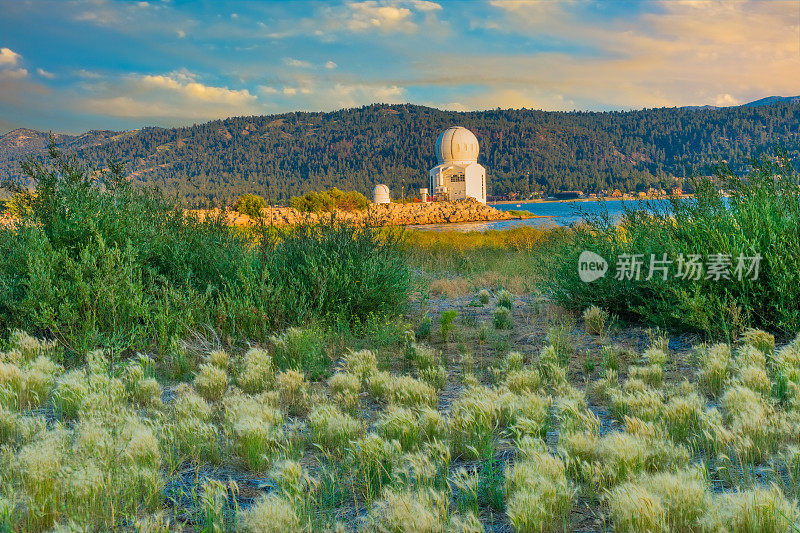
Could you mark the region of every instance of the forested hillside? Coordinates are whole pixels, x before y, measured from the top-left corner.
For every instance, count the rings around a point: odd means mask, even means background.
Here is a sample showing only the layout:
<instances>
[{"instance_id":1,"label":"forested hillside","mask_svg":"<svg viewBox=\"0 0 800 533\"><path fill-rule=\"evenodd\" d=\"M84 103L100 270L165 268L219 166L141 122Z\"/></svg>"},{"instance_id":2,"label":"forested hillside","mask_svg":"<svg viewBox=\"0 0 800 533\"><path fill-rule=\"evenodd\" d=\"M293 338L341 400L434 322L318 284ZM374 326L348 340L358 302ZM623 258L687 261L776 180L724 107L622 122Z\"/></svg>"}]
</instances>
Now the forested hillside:
<instances>
[{"instance_id":1,"label":"forested hillside","mask_svg":"<svg viewBox=\"0 0 800 533\"><path fill-rule=\"evenodd\" d=\"M109 158L124 161L128 174L135 180L158 185L196 205L226 202L248 191L262 195L274 202L286 202L289 196L334 186L370 194L376 181L388 184L396 196L401 188L410 194L427 180L427 170L435 164L434 142L439 132L454 123L471 129L481 142L480 161L488 170L490 194L542 191L548 194L561 190L594 192L615 187L630 191L656 184L669 186L677 179L693 173L706 174L718 161L728 161L736 171L744 171L748 159L781 144L795 160L800 148L800 103L780 102L770 105L721 108L667 108L620 112L549 112L529 110L497 110L478 112L453 112L412 105L376 105L327 113L299 112L268 116L236 117L183 128L146 128L120 135L109 132L92 136L90 143L82 144L73 137L63 144L84 160L99 162ZM17 149L12 155L9 150L11 132L0 139L0 178L19 175L18 158L40 151Z\"/></svg>"}]
</instances>

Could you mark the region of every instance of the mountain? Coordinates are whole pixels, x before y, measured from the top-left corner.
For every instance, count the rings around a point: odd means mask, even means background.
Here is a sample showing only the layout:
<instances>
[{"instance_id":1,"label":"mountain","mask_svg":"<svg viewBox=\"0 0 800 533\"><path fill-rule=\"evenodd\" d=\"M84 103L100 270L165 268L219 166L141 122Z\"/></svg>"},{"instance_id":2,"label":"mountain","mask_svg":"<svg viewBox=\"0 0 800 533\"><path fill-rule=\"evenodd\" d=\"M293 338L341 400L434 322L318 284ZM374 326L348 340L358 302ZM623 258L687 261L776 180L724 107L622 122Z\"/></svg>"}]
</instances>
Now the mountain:
<instances>
[{"instance_id":1,"label":"mountain","mask_svg":"<svg viewBox=\"0 0 800 533\"><path fill-rule=\"evenodd\" d=\"M747 103L742 105L751 107L754 106L758 106L771 105L777 103L796 103L800 102L800 96L791 96L787 97L777 96L770 96Z\"/></svg>"},{"instance_id":2,"label":"mountain","mask_svg":"<svg viewBox=\"0 0 800 533\"><path fill-rule=\"evenodd\" d=\"M750 158L782 145L793 159L800 156L800 105L790 100L767 105L701 109L664 108L619 112L549 112L523 109L470 112L455 112L414 105L375 105L326 113L299 112L265 116L235 117L182 128L145 128L128 132L93 131L81 136L56 135L56 143L82 160L98 164L108 159L122 161L130 178L137 183L154 184L184 199L189 206L228 202L248 191L265 196L271 201L286 202L290 196L324 188L356 189L370 196L376 182L389 185L395 198L401 190L410 195L427 182L427 170L435 165L434 142L440 131L456 123L472 130L480 141L480 162L488 169L489 194L541 191L548 194L563 190L601 191L616 188L632 191L654 186L667 187L692 174L708 175L719 161L725 161L737 172L745 172ZM19 161L25 157L42 158L48 135L30 130L16 130L0 137L0 178L20 178Z\"/></svg>"}]
</instances>

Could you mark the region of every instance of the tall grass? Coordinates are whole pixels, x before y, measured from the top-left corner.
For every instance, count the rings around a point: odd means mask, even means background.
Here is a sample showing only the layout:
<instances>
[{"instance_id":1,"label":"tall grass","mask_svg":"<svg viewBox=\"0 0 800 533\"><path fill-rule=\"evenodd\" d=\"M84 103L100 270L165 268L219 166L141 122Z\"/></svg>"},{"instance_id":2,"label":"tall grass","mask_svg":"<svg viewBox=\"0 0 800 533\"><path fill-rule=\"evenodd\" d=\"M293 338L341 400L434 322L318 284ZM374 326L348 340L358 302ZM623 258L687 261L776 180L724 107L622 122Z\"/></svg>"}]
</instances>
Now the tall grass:
<instances>
[{"instance_id":1,"label":"tall grass","mask_svg":"<svg viewBox=\"0 0 800 533\"><path fill-rule=\"evenodd\" d=\"M723 167L716 180L697 179L695 199L671 198L668 207L643 204L627 205L620 221L612 220L608 213L588 216L586 224L577 227L573 235L544 259L541 271L551 288L551 295L562 304L576 309L596 305L613 312L645 319L659 325L682 327L730 337L742 332L748 325L786 332L800 329L800 188L797 174L785 156L779 153L777 158L753 161L753 170L744 178L735 177ZM699 280L675 277L676 263L671 264L670 274L665 281L659 271L647 280L651 253L659 260L665 255L675 263L680 255L698 254L704 266L712 254L725 254L731 258L730 279L708 279L705 269ZM610 270L604 278L586 284L578 278L578 257L583 250L593 251L608 260ZM644 261L641 279L615 279L616 262L624 254L642 254ZM740 281L735 271L739 256L752 257L761 255L757 281L746 275ZM720 191L722 185L731 193L726 199Z\"/></svg>"},{"instance_id":2,"label":"tall grass","mask_svg":"<svg viewBox=\"0 0 800 533\"><path fill-rule=\"evenodd\" d=\"M260 227L253 236L228 227L222 216L201 219L182 210L175 199L164 197L158 190L133 187L122 175L122 168L114 164L103 170L82 166L51 147L49 164L27 162L22 168L36 186L32 193L11 184L27 205L13 226L0 226L0 329L24 328L36 334L54 336L73 353L82 354L101 345L120 352L155 345L162 356L170 352L176 341L194 330L213 330L221 337L266 340L277 329L312 321L365 322L368 317L396 313L406 302L411 280L404 258L400 234L386 234L376 229L349 226L335 220L313 226L302 226L283 231Z\"/></svg>"}]
</instances>

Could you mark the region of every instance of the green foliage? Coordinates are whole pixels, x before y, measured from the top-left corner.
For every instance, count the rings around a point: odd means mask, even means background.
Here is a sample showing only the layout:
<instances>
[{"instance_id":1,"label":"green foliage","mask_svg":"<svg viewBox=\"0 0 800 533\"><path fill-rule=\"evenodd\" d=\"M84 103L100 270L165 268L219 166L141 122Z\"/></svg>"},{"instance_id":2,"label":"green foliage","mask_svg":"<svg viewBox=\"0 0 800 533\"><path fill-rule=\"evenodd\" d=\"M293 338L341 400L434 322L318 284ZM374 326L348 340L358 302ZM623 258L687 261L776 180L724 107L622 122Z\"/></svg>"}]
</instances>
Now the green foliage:
<instances>
[{"instance_id":1,"label":"green foliage","mask_svg":"<svg viewBox=\"0 0 800 533\"><path fill-rule=\"evenodd\" d=\"M286 330L283 334L271 337L275 349L274 354L274 361L279 369L293 369L300 370L314 380L324 375L329 362L325 350L325 337L322 331L317 327L297 328L292 327Z\"/></svg>"},{"instance_id":2,"label":"green foliage","mask_svg":"<svg viewBox=\"0 0 800 533\"><path fill-rule=\"evenodd\" d=\"M451 309L443 312L440 317L440 325L442 337L444 342L448 341L452 331L453 327L453 322L459 312Z\"/></svg>"},{"instance_id":3,"label":"green foliage","mask_svg":"<svg viewBox=\"0 0 800 533\"><path fill-rule=\"evenodd\" d=\"M278 328L329 318L351 322L365 319L369 314L392 314L403 307L410 287L410 272L403 259L400 234L384 235L375 229L350 227L335 221L323 225L290 229L278 235L264 233L259 246L228 226L222 218L197 219L155 190L133 187L122 175L121 166L112 164L104 171L84 167L51 148L51 164L28 162L23 167L37 188L29 198L29 211L12 227L0 226L0 330L23 328L37 334L47 333L59 339L73 353L82 354L101 345L119 351L154 345L161 357L174 355L174 339L208 326L220 334L264 341ZM178 375L189 370L184 360L175 370Z\"/></svg>"},{"instance_id":4,"label":"green foliage","mask_svg":"<svg viewBox=\"0 0 800 533\"><path fill-rule=\"evenodd\" d=\"M552 193L562 190L602 191L617 187L625 191L644 190L650 185L667 187L688 174L706 174L710 161L729 160L737 173L746 171L746 157L758 155L769 145L780 142L792 147L791 157L797 157L795 125L800 121L800 108L792 102L766 106L738 106L716 109L661 108L619 112L549 112L526 109L505 109L462 113L409 105L375 105L326 113L288 113L279 115L234 117L178 129L150 128L115 136L91 132L80 138L59 135L57 141L70 146L84 142L78 153L86 161L102 162L108 153L118 154L125 164L146 164L137 179L161 183L192 205L205 206L232 202L245 192L257 192L285 203L292 197L335 185L369 194L375 182L386 183L400 197L415 194L420 184L420 173L433 166L432 146L437 134L455 123L473 130L481 143L481 160L491 171L489 195L505 194L511 191ZM0 163L0 177L18 173L14 157Z\"/></svg>"},{"instance_id":5,"label":"green foliage","mask_svg":"<svg viewBox=\"0 0 800 533\"><path fill-rule=\"evenodd\" d=\"M237 201L234 207L240 214L252 217L259 217L266 206L266 201L262 197L249 193L241 196Z\"/></svg>"},{"instance_id":6,"label":"green foliage","mask_svg":"<svg viewBox=\"0 0 800 533\"><path fill-rule=\"evenodd\" d=\"M313 191L307 193L303 196L292 197L289 202L290 206L301 212L331 212L337 209L347 211L358 211L366 209L369 203L366 197L362 194L356 191L343 192L334 187L332 189L318 193Z\"/></svg>"},{"instance_id":7,"label":"green foliage","mask_svg":"<svg viewBox=\"0 0 800 533\"><path fill-rule=\"evenodd\" d=\"M493 321L495 329L513 329L513 317L510 310L506 307L497 307L494 312L493 317Z\"/></svg>"},{"instance_id":8,"label":"green foliage","mask_svg":"<svg viewBox=\"0 0 800 533\"><path fill-rule=\"evenodd\" d=\"M431 317L426 313L420 320L416 330L415 335L417 339L429 339L431 334L431 328L432 322Z\"/></svg>"},{"instance_id":9,"label":"green foliage","mask_svg":"<svg viewBox=\"0 0 800 533\"><path fill-rule=\"evenodd\" d=\"M371 315L386 316L397 313L405 305L411 286L411 274L402 252L402 233L382 231L376 228L353 226L334 219L317 225L300 225L286 231L279 240L265 239L261 252L265 278L281 295L278 312L280 317L286 317L289 323L303 322L316 317L335 319L341 317L349 321L358 320L365 324Z\"/></svg>"},{"instance_id":10,"label":"green foliage","mask_svg":"<svg viewBox=\"0 0 800 533\"><path fill-rule=\"evenodd\" d=\"M576 228L572 239L560 244L542 263L542 274L551 286L551 297L570 308L584 308L595 305L623 315L640 317L657 325L679 327L731 336L749 326L788 332L800 329L800 188L797 175L785 154L779 153L777 162L767 158L753 162L753 169L746 179L735 178L728 168L722 168L716 182L706 179L696 180L696 199L672 199L668 209L645 204L626 207L621 221L612 220L608 215L589 216L588 223ZM591 250L605 258L612 269L622 254L641 254L648 262L651 255L676 261L680 255L700 254L704 266L711 254L726 254L731 260L730 279L709 279L705 270L698 280L677 278L674 264L666 281L658 273L648 280L646 264L640 279L616 279L612 274L588 284L578 278L576 268L578 257L583 250ZM745 269L741 281L735 273L738 258L760 256L758 280L751 280ZM729 198L724 198L719 191L720 181L730 192Z\"/></svg>"}]
</instances>

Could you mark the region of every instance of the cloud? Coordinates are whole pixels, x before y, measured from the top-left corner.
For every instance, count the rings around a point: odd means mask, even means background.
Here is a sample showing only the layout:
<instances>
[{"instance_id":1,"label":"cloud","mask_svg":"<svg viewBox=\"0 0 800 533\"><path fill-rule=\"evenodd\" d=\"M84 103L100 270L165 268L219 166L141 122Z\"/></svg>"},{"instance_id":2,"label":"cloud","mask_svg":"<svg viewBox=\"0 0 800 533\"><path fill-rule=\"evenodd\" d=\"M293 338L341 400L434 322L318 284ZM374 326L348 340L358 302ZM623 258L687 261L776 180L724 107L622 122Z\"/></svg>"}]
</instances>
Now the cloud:
<instances>
[{"instance_id":1,"label":"cloud","mask_svg":"<svg viewBox=\"0 0 800 533\"><path fill-rule=\"evenodd\" d=\"M4 47L0 49L0 67L16 67L18 63L22 56L8 48Z\"/></svg>"},{"instance_id":2,"label":"cloud","mask_svg":"<svg viewBox=\"0 0 800 533\"><path fill-rule=\"evenodd\" d=\"M36 73L40 76L47 79L55 79L57 76L53 73L45 70L41 68L37 68Z\"/></svg>"},{"instance_id":3,"label":"cloud","mask_svg":"<svg viewBox=\"0 0 800 533\"><path fill-rule=\"evenodd\" d=\"M442 6L436 2L425 0L414 0L412 3L415 8L420 11L442 11Z\"/></svg>"},{"instance_id":4,"label":"cloud","mask_svg":"<svg viewBox=\"0 0 800 533\"><path fill-rule=\"evenodd\" d=\"M344 34L350 36L354 34L368 36L372 34L385 35L418 33L423 26L438 26L438 31L431 35L440 36L443 32L443 28L439 23L436 14L442 10L442 6L436 2L421 0L363 0L359 1L346 1L340 4L328 3L321 3L310 16L302 18L273 18L268 25L263 22L257 24L261 31L269 30L264 36L271 39L284 39L296 37L308 38L312 36L324 41L329 41L337 38Z\"/></svg>"},{"instance_id":5,"label":"cloud","mask_svg":"<svg viewBox=\"0 0 800 533\"><path fill-rule=\"evenodd\" d=\"M300 68L310 68L313 66L310 62L293 58L285 58L284 61L285 64L291 67Z\"/></svg>"},{"instance_id":6,"label":"cloud","mask_svg":"<svg viewBox=\"0 0 800 533\"><path fill-rule=\"evenodd\" d=\"M18 79L25 78L29 75L27 69L21 68L17 68L15 69L6 69L0 70L0 77L3 77L13 79Z\"/></svg>"},{"instance_id":7,"label":"cloud","mask_svg":"<svg viewBox=\"0 0 800 533\"><path fill-rule=\"evenodd\" d=\"M362 2L353 2L348 4L349 12L346 23L348 29L355 32L360 32L375 29L385 32L415 33L418 27L412 20L412 10L392 4L385 4L372 0L367 0Z\"/></svg>"},{"instance_id":8,"label":"cloud","mask_svg":"<svg viewBox=\"0 0 800 533\"><path fill-rule=\"evenodd\" d=\"M336 63L332 61L327 61L324 66L325 66L326 69L335 69L338 67L337 63Z\"/></svg>"},{"instance_id":9,"label":"cloud","mask_svg":"<svg viewBox=\"0 0 800 533\"><path fill-rule=\"evenodd\" d=\"M719 107L730 106L734 106L739 105L740 101L731 95L726 93L727 94L722 94L718 95L715 101L715 105Z\"/></svg>"},{"instance_id":10,"label":"cloud","mask_svg":"<svg viewBox=\"0 0 800 533\"><path fill-rule=\"evenodd\" d=\"M614 5L577 2L532 2L495 0L490 5L495 11L475 26L495 34L498 39L514 38L547 43L547 47L527 54L492 53L445 54L429 57L418 83L438 83L442 85L470 85L470 79L484 87L484 94L505 98L496 105L504 106L515 101L513 94L534 94L556 105L559 94L564 101L562 109L571 109L570 104L590 109L694 105L719 101L729 105L768 94L796 94L800 81L799 26L796 2L776 1L767 3L754 1L726 2L695 1L685 2L667 0L645 4L646 10L620 10L614 13L596 11ZM463 72L462 64L470 64L470 74Z\"/></svg>"},{"instance_id":11,"label":"cloud","mask_svg":"<svg viewBox=\"0 0 800 533\"><path fill-rule=\"evenodd\" d=\"M173 77L161 75L146 75L141 78L142 86L169 90L196 102L206 102L229 105L246 105L252 102L257 98L246 89L235 90L224 87L217 87L205 85L194 81L187 81L187 75ZM194 79L192 75L188 80Z\"/></svg>"},{"instance_id":12,"label":"cloud","mask_svg":"<svg viewBox=\"0 0 800 533\"><path fill-rule=\"evenodd\" d=\"M124 118L151 118L210 119L257 112L257 97L245 89L233 89L226 87L207 85L199 82L196 75L183 69L164 75L151 74L126 76L121 79L105 79L91 82L76 96L77 106L86 112Z\"/></svg>"}]
</instances>

